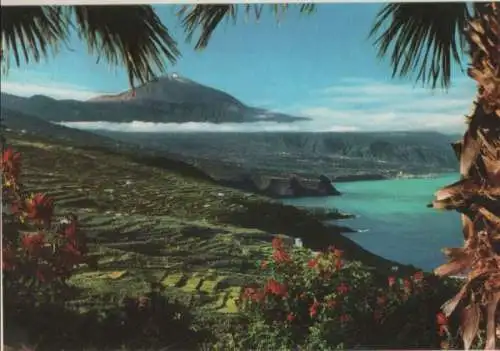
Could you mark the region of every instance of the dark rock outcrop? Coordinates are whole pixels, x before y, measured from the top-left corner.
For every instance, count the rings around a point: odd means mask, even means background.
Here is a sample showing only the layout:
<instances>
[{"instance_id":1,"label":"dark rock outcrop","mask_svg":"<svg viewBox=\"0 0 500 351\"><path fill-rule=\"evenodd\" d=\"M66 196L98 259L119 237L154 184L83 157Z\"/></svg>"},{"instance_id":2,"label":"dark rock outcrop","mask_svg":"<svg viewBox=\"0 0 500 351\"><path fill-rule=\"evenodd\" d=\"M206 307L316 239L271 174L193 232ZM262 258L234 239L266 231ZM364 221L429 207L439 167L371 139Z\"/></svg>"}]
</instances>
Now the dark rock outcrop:
<instances>
[{"instance_id":1,"label":"dark rock outcrop","mask_svg":"<svg viewBox=\"0 0 500 351\"><path fill-rule=\"evenodd\" d=\"M319 191L326 196L337 196L342 194L334 187L334 186L331 179L324 175L320 175L319 179L318 188Z\"/></svg>"},{"instance_id":2,"label":"dark rock outcrop","mask_svg":"<svg viewBox=\"0 0 500 351\"><path fill-rule=\"evenodd\" d=\"M265 179L250 175L243 175L239 180L222 180L218 182L223 185L273 198L304 197L337 196L341 194L334 186L329 178L323 175L320 176L317 182L310 180L304 180L295 175L288 178L276 178L276 177Z\"/></svg>"}]
</instances>

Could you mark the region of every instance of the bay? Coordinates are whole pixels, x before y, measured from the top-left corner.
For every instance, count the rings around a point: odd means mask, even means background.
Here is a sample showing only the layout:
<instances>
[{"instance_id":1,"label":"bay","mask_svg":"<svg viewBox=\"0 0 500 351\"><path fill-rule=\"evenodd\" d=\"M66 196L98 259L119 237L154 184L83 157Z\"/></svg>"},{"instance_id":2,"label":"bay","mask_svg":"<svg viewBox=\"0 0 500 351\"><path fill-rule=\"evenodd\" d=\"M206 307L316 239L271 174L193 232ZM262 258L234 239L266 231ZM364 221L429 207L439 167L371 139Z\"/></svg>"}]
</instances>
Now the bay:
<instances>
[{"instance_id":1,"label":"bay","mask_svg":"<svg viewBox=\"0 0 500 351\"><path fill-rule=\"evenodd\" d=\"M439 211L425 206L432 201L434 192L440 188L459 179L459 174L448 174L430 178L395 179L387 180L346 182L335 184L336 188L341 192L343 196L315 198L304 198L286 199L285 203L298 206L310 207L336 208L343 212L354 214L356 218L335 221L359 232L344 234L366 249L378 255L406 264L411 264L427 271L431 270L445 262L445 258L441 251L442 247L461 247L463 242L459 214L451 211Z\"/></svg>"}]
</instances>

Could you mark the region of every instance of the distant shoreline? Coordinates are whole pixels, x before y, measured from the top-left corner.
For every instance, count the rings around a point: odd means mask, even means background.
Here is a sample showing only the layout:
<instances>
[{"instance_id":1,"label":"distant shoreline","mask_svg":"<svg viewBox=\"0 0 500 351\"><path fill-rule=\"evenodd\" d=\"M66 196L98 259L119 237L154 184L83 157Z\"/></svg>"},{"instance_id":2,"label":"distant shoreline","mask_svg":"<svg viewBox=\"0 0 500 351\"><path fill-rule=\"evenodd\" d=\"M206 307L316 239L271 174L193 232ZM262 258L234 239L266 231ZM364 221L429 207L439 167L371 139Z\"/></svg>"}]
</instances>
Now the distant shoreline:
<instances>
[{"instance_id":1,"label":"distant shoreline","mask_svg":"<svg viewBox=\"0 0 500 351\"><path fill-rule=\"evenodd\" d=\"M401 176L395 175L397 176L388 176L377 174L370 174L346 176L341 176L336 178L332 178L332 183L341 183L363 181L390 180L394 180L399 179L403 180L410 179L433 179L447 174L454 173L452 172L436 172L438 173L416 174L404 174Z\"/></svg>"}]
</instances>

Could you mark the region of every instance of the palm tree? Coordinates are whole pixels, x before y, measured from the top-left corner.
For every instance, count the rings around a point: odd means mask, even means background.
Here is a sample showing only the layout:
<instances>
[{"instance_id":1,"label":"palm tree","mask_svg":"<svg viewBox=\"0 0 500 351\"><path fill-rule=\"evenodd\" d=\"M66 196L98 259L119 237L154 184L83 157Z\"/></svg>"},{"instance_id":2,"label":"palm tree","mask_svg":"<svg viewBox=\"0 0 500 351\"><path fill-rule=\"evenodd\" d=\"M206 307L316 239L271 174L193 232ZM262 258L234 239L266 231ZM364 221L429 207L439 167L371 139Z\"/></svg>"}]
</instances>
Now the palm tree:
<instances>
[{"instance_id":1,"label":"palm tree","mask_svg":"<svg viewBox=\"0 0 500 351\"><path fill-rule=\"evenodd\" d=\"M432 207L444 209L454 209L461 213L465 246L461 248L447 248L442 250L449 258L449 262L435 270L436 275L446 276L464 273L468 275L459 293L443 305L443 310L448 317L459 304L463 306L461 331L465 349L469 349L478 333L481 317L486 321L487 330L486 349L496 349L496 335L500 321L500 311L497 307L500 300L500 68L500 10L496 2L471 4L461 3L388 3L378 14L370 35L379 49L379 57L390 55L394 76L407 76L416 72L416 80L435 88L439 85L446 90L450 86L452 62L461 64L461 56L468 49L470 60L468 75L477 82L478 90L472 113L466 119L468 128L461 141L452 144L460 163L461 180L438 191ZM199 28L200 35L195 48L204 48L218 24L225 18L236 19L237 7L233 5L196 5L184 7L180 13L189 40ZM253 8L258 18L263 5L245 5L247 15ZM285 4L272 9L277 13L288 8ZM301 11L311 12L315 7L302 5Z\"/></svg>"},{"instance_id":2,"label":"palm tree","mask_svg":"<svg viewBox=\"0 0 500 351\"><path fill-rule=\"evenodd\" d=\"M67 45L70 34L75 30L81 40L85 41L89 52L97 56L97 60L104 58L113 66L125 66L131 87L138 81L143 84L166 70L165 62L174 63L180 55L176 43L151 6L143 5L125 5L123 6L21 6L17 7L1 6L1 45L4 63L8 69L11 59L19 67L22 56L26 64L32 61L37 62L57 52L61 45Z\"/></svg>"},{"instance_id":3,"label":"palm tree","mask_svg":"<svg viewBox=\"0 0 500 351\"><path fill-rule=\"evenodd\" d=\"M500 106L500 9L493 3L476 3L469 8L465 3L418 4L404 3L386 5L379 14L371 35L381 31L375 42L379 45L379 56L385 56L392 44L392 58L393 75L405 75L418 69L417 79L430 82L434 88L439 77L443 87L448 87L451 73L450 66L451 58L458 62L467 42L470 61L468 75L476 81L478 89L473 111L466 119L468 128L461 141L452 145L460 162L461 180L438 191L432 206L439 209L454 209L461 213L463 227L464 243L463 248L446 248L442 251L448 256L449 262L435 269L436 275L445 276L466 273L467 278L458 294L442 306L445 314L450 315L459 304L463 305L461 330L465 349L469 349L478 333L481 317L485 316L487 332L486 349L495 349L497 329L500 324L500 312L497 308L500 300ZM382 26L388 21L389 25L381 32Z\"/></svg>"}]
</instances>

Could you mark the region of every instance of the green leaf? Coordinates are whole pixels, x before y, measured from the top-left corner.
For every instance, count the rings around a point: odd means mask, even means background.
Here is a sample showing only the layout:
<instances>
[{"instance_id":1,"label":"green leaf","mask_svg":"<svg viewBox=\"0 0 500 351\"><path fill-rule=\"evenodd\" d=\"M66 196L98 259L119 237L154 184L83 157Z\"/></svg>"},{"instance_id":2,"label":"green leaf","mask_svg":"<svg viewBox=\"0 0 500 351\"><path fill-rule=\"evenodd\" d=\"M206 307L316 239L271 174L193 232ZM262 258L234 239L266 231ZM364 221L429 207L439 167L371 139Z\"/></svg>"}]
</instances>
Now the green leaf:
<instances>
[{"instance_id":1,"label":"green leaf","mask_svg":"<svg viewBox=\"0 0 500 351\"><path fill-rule=\"evenodd\" d=\"M434 89L439 82L443 88L449 88L450 82L452 65L453 61L460 65L462 64L460 55L465 52L465 42L464 29L470 17L467 4L458 2L450 3L419 3L402 2L387 4L377 15L376 20L370 33L370 37L374 39L374 43L378 48L378 57L384 57L390 52L391 63L393 70L393 76L407 76L416 71L416 82L420 81L424 84L430 84Z\"/></svg>"}]
</instances>

